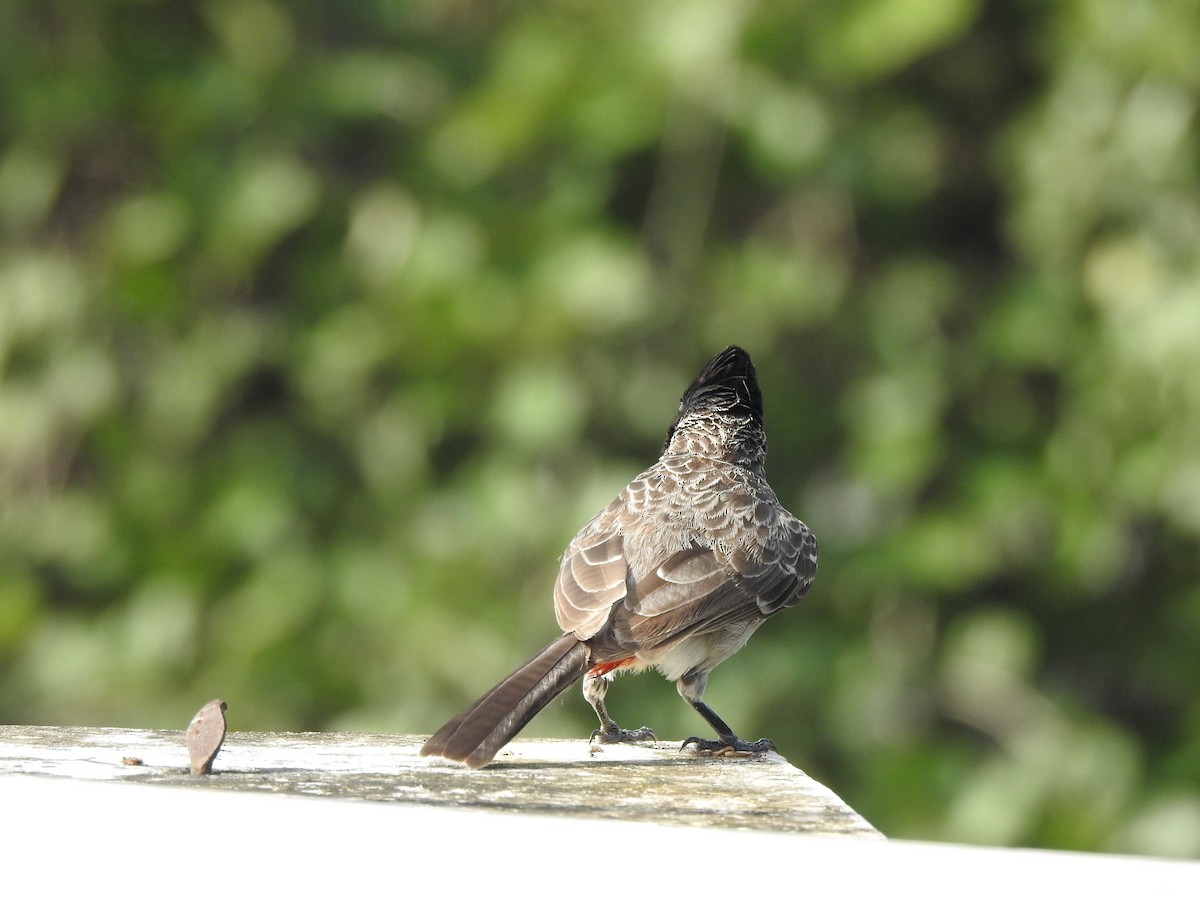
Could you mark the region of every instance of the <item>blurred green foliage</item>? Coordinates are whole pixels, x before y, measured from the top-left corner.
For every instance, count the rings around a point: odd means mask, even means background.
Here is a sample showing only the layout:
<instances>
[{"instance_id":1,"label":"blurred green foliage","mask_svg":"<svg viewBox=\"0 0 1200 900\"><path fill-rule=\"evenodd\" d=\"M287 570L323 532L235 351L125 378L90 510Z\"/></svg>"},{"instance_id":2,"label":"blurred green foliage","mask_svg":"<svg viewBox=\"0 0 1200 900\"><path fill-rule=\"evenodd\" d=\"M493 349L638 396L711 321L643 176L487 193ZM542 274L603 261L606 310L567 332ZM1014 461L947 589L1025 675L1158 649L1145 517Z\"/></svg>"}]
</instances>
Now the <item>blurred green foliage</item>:
<instances>
[{"instance_id":1,"label":"blurred green foliage","mask_svg":"<svg viewBox=\"0 0 1200 900\"><path fill-rule=\"evenodd\" d=\"M236 0L8 0L0 9L0 720L182 728L203 701L225 697L234 729L432 729L554 634L549 594L559 552L579 526L655 456L682 389L709 353L737 341L756 357L767 400L771 477L780 495L822 538L821 572L807 603L772 622L712 679L711 703L749 738L764 734L892 836L1200 856L1200 53L1200 15L1189 0L1065 0L1057 4L971 0L547 2ZM700 725L668 684L649 675L619 683L611 696L618 720L682 738ZM536 721L531 733L585 736L591 711L572 693Z\"/></svg>"}]
</instances>

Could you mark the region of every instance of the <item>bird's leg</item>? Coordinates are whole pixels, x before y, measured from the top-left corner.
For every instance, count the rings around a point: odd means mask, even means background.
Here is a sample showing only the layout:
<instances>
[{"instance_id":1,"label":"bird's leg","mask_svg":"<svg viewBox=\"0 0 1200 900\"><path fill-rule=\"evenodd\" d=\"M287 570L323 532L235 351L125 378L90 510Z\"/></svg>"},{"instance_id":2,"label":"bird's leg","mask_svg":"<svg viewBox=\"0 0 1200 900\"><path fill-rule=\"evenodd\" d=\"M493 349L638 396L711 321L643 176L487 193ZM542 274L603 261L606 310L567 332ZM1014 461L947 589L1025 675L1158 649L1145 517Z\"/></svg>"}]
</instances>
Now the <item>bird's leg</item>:
<instances>
[{"instance_id":1,"label":"bird's leg","mask_svg":"<svg viewBox=\"0 0 1200 900\"><path fill-rule=\"evenodd\" d=\"M718 734L718 740L703 739L697 736L688 737L681 746L681 750L693 745L698 751L711 752L717 755L729 755L749 753L755 754L776 750L774 742L765 738L750 742L738 738L724 721L709 707L701 701L695 701L690 704L705 718Z\"/></svg>"},{"instance_id":2,"label":"bird's leg","mask_svg":"<svg viewBox=\"0 0 1200 900\"><path fill-rule=\"evenodd\" d=\"M776 750L774 742L765 738L751 742L745 741L737 737L729 726L706 704L702 700L707 681L707 672L687 674L677 682L677 689L681 696L711 725L718 735L717 741L694 736L687 738L681 745L681 750L693 745L698 751L724 755L756 754Z\"/></svg>"},{"instance_id":3,"label":"bird's leg","mask_svg":"<svg viewBox=\"0 0 1200 900\"><path fill-rule=\"evenodd\" d=\"M597 714L601 727L592 733L591 743L611 743L645 741L655 741L656 737L653 731L646 726L632 731L623 729L609 716L604 701L608 686L608 679L601 675L587 674L583 681L583 694Z\"/></svg>"}]
</instances>

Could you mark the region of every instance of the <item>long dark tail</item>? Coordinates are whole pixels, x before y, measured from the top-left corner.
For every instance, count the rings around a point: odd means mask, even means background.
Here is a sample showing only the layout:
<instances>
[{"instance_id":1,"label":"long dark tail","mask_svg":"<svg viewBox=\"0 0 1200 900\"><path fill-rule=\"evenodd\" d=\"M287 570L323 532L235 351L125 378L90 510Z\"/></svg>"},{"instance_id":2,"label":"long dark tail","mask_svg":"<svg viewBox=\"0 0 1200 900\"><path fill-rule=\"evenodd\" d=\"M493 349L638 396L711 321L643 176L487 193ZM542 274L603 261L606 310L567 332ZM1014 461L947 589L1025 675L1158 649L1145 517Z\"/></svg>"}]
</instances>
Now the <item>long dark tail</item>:
<instances>
[{"instance_id":1,"label":"long dark tail","mask_svg":"<svg viewBox=\"0 0 1200 900\"><path fill-rule=\"evenodd\" d=\"M477 768L487 765L494 757L535 715L584 674L587 669L589 652L586 646L570 635L564 635L546 647L428 739L420 751L421 755L439 755Z\"/></svg>"}]
</instances>

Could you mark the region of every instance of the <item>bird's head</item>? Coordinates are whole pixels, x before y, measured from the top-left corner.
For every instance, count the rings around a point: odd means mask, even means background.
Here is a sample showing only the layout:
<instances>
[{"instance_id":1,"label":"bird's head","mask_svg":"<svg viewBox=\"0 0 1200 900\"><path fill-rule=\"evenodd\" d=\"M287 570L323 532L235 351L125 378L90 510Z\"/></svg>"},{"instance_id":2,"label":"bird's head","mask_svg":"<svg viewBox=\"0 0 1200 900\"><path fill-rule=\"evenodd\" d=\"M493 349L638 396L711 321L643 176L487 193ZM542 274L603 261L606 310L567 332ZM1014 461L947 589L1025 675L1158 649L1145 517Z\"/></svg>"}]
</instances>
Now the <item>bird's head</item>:
<instances>
[{"instance_id":1,"label":"bird's head","mask_svg":"<svg viewBox=\"0 0 1200 900\"><path fill-rule=\"evenodd\" d=\"M754 467L761 466L765 453L765 437L763 431L763 404L754 366L747 352L738 346L731 346L709 360L683 395L677 416L668 433L664 453L692 453L717 457Z\"/></svg>"}]
</instances>

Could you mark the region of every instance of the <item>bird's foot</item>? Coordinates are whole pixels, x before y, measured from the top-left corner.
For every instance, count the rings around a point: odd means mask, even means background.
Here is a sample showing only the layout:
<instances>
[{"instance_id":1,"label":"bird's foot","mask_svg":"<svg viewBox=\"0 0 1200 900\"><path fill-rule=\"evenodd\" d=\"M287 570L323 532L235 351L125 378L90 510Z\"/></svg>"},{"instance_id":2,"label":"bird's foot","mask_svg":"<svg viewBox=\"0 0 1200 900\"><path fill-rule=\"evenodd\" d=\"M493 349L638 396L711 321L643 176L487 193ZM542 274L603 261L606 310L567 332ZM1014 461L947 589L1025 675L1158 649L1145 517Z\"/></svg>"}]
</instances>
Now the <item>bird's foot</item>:
<instances>
[{"instance_id":1,"label":"bird's foot","mask_svg":"<svg viewBox=\"0 0 1200 900\"><path fill-rule=\"evenodd\" d=\"M611 723L611 727L596 730L592 733L590 741L592 745L599 744L656 741L656 735L650 728L644 726L635 730L628 730L620 728L616 723Z\"/></svg>"},{"instance_id":2,"label":"bird's foot","mask_svg":"<svg viewBox=\"0 0 1200 900\"><path fill-rule=\"evenodd\" d=\"M752 742L748 742L732 736L725 739L711 740L693 736L684 741L680 749L684 750L693 747L700 753L714 756L735 758L748 757L776 750L774 742L765 738Z\"/></svg>"}]
</instances>

